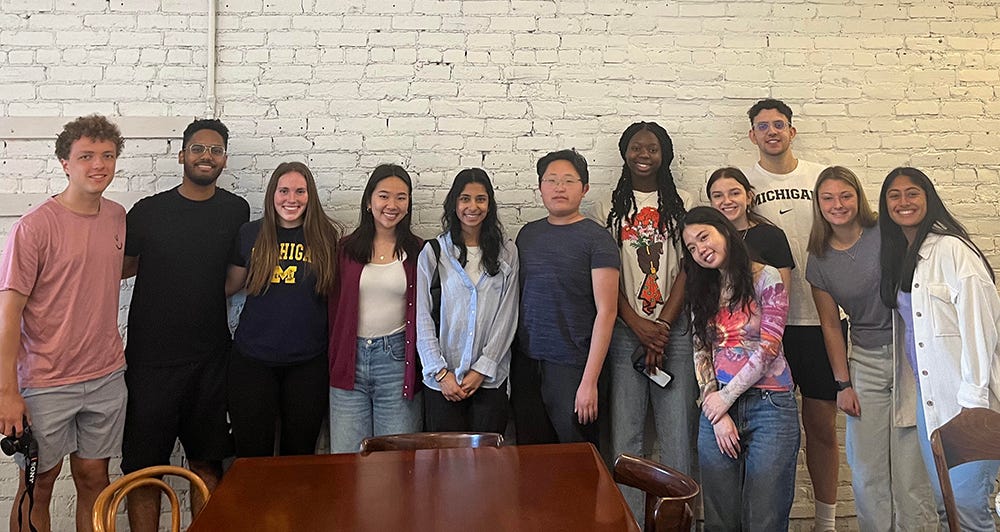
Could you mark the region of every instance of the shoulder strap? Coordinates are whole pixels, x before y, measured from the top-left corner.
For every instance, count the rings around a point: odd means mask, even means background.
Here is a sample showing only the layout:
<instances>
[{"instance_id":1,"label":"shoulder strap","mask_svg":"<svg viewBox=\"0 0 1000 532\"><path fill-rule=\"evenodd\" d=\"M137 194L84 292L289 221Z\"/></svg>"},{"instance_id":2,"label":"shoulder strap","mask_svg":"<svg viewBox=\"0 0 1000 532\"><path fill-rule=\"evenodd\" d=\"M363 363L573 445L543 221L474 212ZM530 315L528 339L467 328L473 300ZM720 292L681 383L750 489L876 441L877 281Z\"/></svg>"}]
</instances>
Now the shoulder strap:
<instances>
[{"instance_id":1,"label":"shoulder strap","mask_svg":"<svg viewBox=\"0 0 1000 532\"><path fill-rule=\"evenodd\" d=\"M427 243L432 249L434 253L436 262L440 262L440 257L441 249L440 242L436 238L432 238L427 241Z\"/></svg>"},{"instance_id":2,"label":"shoulder strap","mask_svg":"<svg viewBox=\"0 0 1000 532\"><path fill-rule=\"evenodd\" d=\"M441 249L440 244L436 238L430 238L427 242L434 254L435 258L435 267L430 286L431 302L431 315L436 329L440 336L440 319L441 297L441 286L439 270Z\"/></svg>"}]
</instances>

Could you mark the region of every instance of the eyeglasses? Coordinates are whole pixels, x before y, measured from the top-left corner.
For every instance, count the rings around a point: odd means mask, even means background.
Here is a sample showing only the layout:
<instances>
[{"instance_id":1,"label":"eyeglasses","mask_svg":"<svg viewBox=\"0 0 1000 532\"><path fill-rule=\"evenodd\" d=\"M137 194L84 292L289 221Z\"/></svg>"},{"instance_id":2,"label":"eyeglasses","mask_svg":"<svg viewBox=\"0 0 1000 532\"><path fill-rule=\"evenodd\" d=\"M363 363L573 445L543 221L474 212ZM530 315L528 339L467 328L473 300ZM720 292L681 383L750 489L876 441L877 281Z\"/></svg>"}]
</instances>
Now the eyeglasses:
<instances>
[{"instance_id":1,"label":"eyeglasses","mask_svg":"<svg viewBox=\"0 0 1000 532\"><path fill-rule=\"evenodd\" d=\"M772 122L764 122L764 121L754 124L754 129L762 133L767 132L769 128L773 127L777 131L782 131L786 129L790 124L782 120L777 120Z\"/></svg>"},{"instance_id":2,"label":"eyeglasses","mask_svg":"<svg viewBox=\"0 0 1000 532\"><path fill-rule=\"evenodd\" d=\"M193 155L199 156L202 155L208 150L213 157L221 157L225 155L227 151L225 147L216 145L210 146L199 144L191 144L184 149Z\"/></svg>"},{"instance_id":3,"label":"eyeglasses","mask_svg":"<svg viewBox=\"0 0 1000 532\"><path fill-rule=\"evenodd\" d=\"M561 179L549 178L543 178L540 184L551 187L560 186L573 186L577 184L581 183L581 180L576 178L565 178Z\"/></svg>"}]
</instances>

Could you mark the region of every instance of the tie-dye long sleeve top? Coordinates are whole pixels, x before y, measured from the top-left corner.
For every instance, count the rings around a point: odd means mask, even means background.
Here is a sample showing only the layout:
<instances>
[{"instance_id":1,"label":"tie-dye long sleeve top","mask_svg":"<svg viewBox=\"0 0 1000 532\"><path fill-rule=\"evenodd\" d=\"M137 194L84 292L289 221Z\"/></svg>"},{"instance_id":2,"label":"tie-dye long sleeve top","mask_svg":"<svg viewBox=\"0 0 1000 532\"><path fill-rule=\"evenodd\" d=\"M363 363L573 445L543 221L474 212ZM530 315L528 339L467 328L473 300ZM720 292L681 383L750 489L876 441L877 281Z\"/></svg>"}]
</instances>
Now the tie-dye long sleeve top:
<instances>
[{"instance_id":1,"label":"tie-dye long sleeve top","mask_svg":"<svg viewBox=\"0 0 1000 532\"><path fill-rule=\"evenodd\" d=\"M788 294L777 270L769 266L764 266L754 274L756 299L746 306L738 307L732 311L725 307L721 308L710 327L714 328L716 338L715 345L705 347L698 337L694 338L695 349L694 358L702 399L707 394L719 389L720 383L724 385L719 395L730 406L741 394L751 387L769 390L792 391L793 381L782 348L782 339L788 312Z\"/></svg>"}]
</instances>

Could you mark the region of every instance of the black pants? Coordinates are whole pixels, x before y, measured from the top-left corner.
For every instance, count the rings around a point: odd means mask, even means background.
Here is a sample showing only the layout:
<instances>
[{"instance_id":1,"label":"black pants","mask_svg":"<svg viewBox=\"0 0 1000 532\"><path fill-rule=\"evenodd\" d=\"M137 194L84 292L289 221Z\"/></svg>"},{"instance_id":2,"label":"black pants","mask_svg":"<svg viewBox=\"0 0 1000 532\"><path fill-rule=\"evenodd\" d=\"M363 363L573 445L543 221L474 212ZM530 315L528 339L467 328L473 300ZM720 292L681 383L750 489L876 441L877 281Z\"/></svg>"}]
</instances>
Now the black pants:
<instances>
[{"instance_id":1,"label":"black pants","mask_svg":"<svg viewBox=\"0 0 1000 532\"><path fill-rule=\"evenodd\" d=\"M448 401L441 392L428 388L424 389L424 413L426 430L433 432L462 432L467 431L504 433L507 422L507 397L505 380L497 389L479 387L472 396L464 400L456 402Z\"/></svg>"},{"instance_id":2,"label":"black pants","mask_svg":"<svg viewBox=\"0 0 1000 532\"><path fill-rule=\"evenodd\" d=\"M305 362L287 366L269 366L242 354L234 348L228 371L228 404L237 457L274 456L276 424L280 423L279 455L313 454L324 416L328 415L329 377L327 356L323 354Z\"/></svg>"},{"instance_id":3,"label":"black pants","mask_svg":"<svg viewBox=\"0 0 1000 532\"><path fill-rule=\"evenodd\" d=\"M604 377L598 378L598 419L585 425L579 423L578 415L574 411L576 393L582 379L584 368L533 360L522 354L516 354L512 357L511 396L518 444L564 443L569 442L589 442L600 448L602 427L608 427L607 389ZM607 435L607 428L602 430Z\"/></svg>"}]
</instances>

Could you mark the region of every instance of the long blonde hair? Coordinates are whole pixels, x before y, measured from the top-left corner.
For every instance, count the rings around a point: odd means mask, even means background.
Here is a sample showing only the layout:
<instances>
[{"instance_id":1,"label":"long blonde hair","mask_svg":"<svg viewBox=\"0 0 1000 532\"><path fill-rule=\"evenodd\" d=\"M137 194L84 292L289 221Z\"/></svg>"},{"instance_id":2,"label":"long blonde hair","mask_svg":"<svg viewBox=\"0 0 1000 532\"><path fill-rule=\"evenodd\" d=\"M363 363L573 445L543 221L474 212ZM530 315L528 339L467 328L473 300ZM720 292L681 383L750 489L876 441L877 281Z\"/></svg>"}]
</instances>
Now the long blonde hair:
<instances>
[{"instance_id":1,"label":"long blonde hair","mask_svg":"<svg viewBox=\"0 0 1000 532\"><path fill-rule=\"evenodd\" d=\"M326 294L333 288L336 277L338 243L340 236L339 225L326 215L321 204L314 177L308 167L300 162L282 162L273 172L266 189L264 205L263 223L254 243L249 263L246 290L250 295L259 295L265 292L269 286L275 268L279 262L279 248L277 240L277 216L274 204L274 197L280 177L291 172L297 172L305 178L308 197L303 223L305 242L310 258L308 265L316 280L315 291L319 294Z\"/></svg>"},{"instance_id":2,"label":"long blonde hair","mask_svg":"<svg viewBox=\"0 0 1000 532\"><path fill-rule=\"evenodd\" d=\"M819 175L813 190L813 219L807 249L808 253L818 257L824 256L825 250L833 231L828 221L823 216L819 204L818 190L823 183L828 180L840 180L855 190L858 200L858 212L857 217L858 221L863 228L875 227L879 215L873 211L857 176L848 168L840 166L832 166L823 170Z\"/></svg>"}]
</instances>

